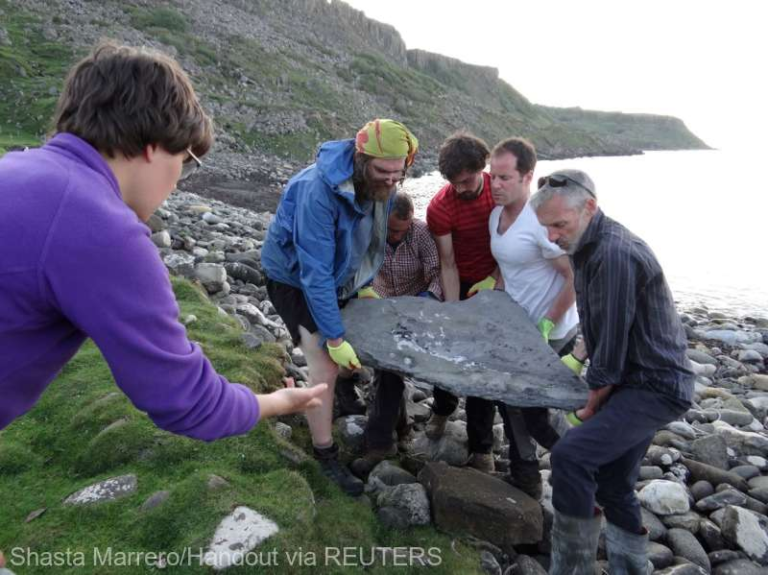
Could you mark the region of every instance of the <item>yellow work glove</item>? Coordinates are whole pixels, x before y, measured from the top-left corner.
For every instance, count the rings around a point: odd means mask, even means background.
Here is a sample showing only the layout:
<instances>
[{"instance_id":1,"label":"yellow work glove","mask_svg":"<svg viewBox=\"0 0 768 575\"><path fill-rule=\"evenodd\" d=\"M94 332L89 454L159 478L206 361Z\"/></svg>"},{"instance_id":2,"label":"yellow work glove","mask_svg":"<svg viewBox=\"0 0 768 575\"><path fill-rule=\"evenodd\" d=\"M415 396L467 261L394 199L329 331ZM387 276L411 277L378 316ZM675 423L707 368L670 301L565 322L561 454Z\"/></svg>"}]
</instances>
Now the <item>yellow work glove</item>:
<instances>
[{"instance_id":1,"label":"yellow work glove","mask_svg":"<svg viewBox=\"0 0 768 575\"><path fill-rule=\"evenodd\" d=\"M326 343L331 359L341 367L344 367L350 369L361 368L360 362L352 346L347 341L343 341L338 347L333 347L330 343Z\"/></svg>"},{"instance_id":2,"label":"yellow work glove","mask_svg":"<svg viewBox=\"0 0 768 575\"><path fill-rule=\"evenodd\" d=\"M473 295L478 292L484 290L491 290L495 288L496 283L496 279L491 276L488 276L483 280L474 284L467 292L468 297Z\"/></svg>"},{"instance_id":3,"label":"yellow work glove","mask_svg":"<svg viewBox=\"0 0 768 575\"><path fill-rule=\"evenodd\" d=\"M540 332L543 337L545 342L549 342L549 337L551 333L555 326L554 322L548 318L544 317L538 322L537 326Z\"/></svg>"},{"instance_id":4,"label":"yellow work glove","mask_svg":"<svg viewBox=\"0 0 768 575\"><path fill-rule=\"evenodd\" d=\"M381 299L381 296L376 292L372 286L368 286L358 290L357 295L358 299Z\"/></svg>"},{"instance_id":5,"label":"yellow work glove","mask_svg":"<svg viewBox=\"0 0 768 575\"><path fill-rule=\"evenodd\" d=\"M567 368L568 367L571 371L573 371L575 375L579 376L583 369L584 363L580 361L572 354L567 355L562 357L561 360Z\"/></svg>"},{"instance_id":6,"label":"yellow work glove","mask_svg":"<svg viewBox=\"0 0 768 575\"><path fill-rule=\"evenodd\" d=\"M571 425L575 427L582 425L583 421L579 419L575 412L569 412L565 417L566 421Z\"/></svg>"}]
</instances>

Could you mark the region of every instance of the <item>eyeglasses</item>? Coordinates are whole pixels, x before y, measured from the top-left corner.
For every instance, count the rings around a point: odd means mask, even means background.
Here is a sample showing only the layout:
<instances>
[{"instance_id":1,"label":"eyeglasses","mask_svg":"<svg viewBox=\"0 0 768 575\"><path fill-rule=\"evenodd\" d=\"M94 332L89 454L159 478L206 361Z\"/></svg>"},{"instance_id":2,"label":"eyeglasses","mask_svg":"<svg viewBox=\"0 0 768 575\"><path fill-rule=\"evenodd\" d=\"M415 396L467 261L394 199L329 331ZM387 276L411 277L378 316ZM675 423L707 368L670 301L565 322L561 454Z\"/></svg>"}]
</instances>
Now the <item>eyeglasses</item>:
<instances>
[{"instance_id":1,"label":"eyeglasses","mask_svg":"<svg viewBox=\"0 0 768 575\"><path fill-rule=\"evenodd\" d=\"M538 184L538 189L541 189L544 185L548 185L553 188L564 187L571 183L586 191L594 198L595 196L594 192L587 187L576 180L566 175L561 174L539 177Z\"/></svg>"},{"instance_id":2,"label":"eyeglasses","mask_svg":"<svg viewBox=\"0 0 768 575\"><path fill-rule=\"evenodd\" d=\"M183 180L187 178L196 171L203 165L201 160L192 152L190 148L187 148L186 151L188 156L185 160L182 165L182 170L180 175L179 180Z\"/></svg>"}]
</instances>

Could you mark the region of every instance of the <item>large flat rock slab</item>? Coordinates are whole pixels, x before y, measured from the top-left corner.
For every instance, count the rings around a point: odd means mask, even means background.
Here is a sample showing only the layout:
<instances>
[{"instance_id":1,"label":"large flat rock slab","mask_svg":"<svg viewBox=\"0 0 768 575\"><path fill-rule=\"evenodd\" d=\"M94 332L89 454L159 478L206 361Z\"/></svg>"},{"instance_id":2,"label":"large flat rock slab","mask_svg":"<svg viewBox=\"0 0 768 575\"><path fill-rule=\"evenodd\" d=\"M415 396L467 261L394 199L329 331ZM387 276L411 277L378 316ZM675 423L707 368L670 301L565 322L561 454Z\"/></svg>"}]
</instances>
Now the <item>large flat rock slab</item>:
<instances>
[{"instance_id":1,"label":"large flat rock slab","mask_svg":"<svg viewBox=\"0 0 768 575\"><path fill-rule=\"evenodd\" d=\"M417 297L353 300L342 310L346 331L345 337L355 349L361 361L368 366L394 371L440 387L457 395L481 397L523 407L536 406L572 409L585 405L588 391L586 384L563 365L559 358L543 340L536 327L528 318L524 310L503 291L482 291L467 301L446 303Z\"/></svg>"}]
</instances>

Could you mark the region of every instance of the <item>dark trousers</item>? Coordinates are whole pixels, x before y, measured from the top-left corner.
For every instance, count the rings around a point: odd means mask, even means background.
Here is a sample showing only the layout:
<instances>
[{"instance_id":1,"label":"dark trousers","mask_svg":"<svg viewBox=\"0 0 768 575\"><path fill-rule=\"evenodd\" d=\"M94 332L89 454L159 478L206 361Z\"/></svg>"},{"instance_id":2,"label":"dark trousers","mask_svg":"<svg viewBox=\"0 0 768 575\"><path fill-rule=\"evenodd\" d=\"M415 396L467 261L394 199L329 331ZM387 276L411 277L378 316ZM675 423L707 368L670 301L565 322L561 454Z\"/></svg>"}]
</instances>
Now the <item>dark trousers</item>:
<instances>
[{"instance_id":1,"label":"dark trousers","mask_svg":"<svg viewBox=\"0 0 768 575\"><path fill-rule=\"evenodd\" d=\"M504 424L505 433L509 441L509 451L510 469L514 475L516 469L525 467L538 473L538 463L535 447L530 440L531 438L537 443L546 449L551 451L561 435L552 427L549 418L549 409L540 407L516 408L499 403L499 408ZM551 341L550 345L561 358L573 350L576 340L576 329L562 340Z\"/></svg>"},{"instance_id":2,"label":"dark trousers","mask_svg":"<svg viewBox=\"0 0 768 575\"><path fill-rule=\"evenodd\" d=\"M468 443L469 452L487 454L491 453L493 445L493 423L495 415L495 405L493 401L474 397L467 397L465 406L466 412ZM434 386L434 402L432 408L433 413L442 416L449 416L454 412L459 402L459 398L449 392ZM466 300L468 291L474 283L461 281L460 286L460 300Z\"/></svg>"},{"instance_id":3,"label":"dark trousers","mask_svg":"<svg viewBox=\"0 0 768 575\"><path fill-rule=\"evenodd\" d=\"M367 425L365 433L367 449L389 449L393 443L393 430L407 425L404 401L404 381L401 375L389 371L375 370L372 383L375 387L374 401L369 408Z\"/></svg>"},{"instance_id":4,"label":"dark trousers","mask_svg":"<svg viewBox=\"0 0 768 575\"><path fill-rule=\"evenodd\" d=\"M595 500L603 508L607 521L631 533L642 533L642 523L639 503L634 490L640 468L641 461L658 429L676 419L688 409L686 402L644 389L618 386L612 393L607 402L597 414L579 426L568 431L557 443L551 453L553 505L558 512L568 516L587 519L593 517Z\"/></svg>"}]
</instances>

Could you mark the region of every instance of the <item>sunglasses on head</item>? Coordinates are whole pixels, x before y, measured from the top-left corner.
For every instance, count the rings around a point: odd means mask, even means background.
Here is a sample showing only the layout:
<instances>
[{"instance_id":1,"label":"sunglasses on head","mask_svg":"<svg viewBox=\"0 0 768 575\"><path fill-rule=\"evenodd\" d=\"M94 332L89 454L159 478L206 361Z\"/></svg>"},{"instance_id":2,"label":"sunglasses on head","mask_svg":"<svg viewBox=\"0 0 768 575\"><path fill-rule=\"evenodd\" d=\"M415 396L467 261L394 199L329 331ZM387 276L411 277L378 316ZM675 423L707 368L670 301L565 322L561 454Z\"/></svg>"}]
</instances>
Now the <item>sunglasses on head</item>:
<instances>
[{"instance_id":1,"label":"sunglasses on head","mask_svg":"<svg viewBox=\"0 0 768 575\"><path fill-rule=\"evenodd\" d=\"M538 181L538 187L540 190L543 186L548 185L553 188L564 187L569 184L573 184L588 192L593 197L595 197L594 192L576 180L565 175L556 174L554 175L540 177Z\"/></svg>"},{"instance_id":2,"label":"sunglasses on head","mask_svg":"<svg viewBox=\"0 0 768 575\"><path fill-rule=\"evenodd\" d=\"M187 148L186 153L187 151L188 156L185 160L182 165L182 169L181 174L179 180L185 179L199 169L203 165L201 160L192 152L190 148Z\"/></svg>"}]
</instances>

